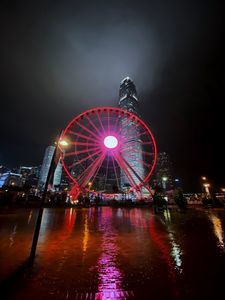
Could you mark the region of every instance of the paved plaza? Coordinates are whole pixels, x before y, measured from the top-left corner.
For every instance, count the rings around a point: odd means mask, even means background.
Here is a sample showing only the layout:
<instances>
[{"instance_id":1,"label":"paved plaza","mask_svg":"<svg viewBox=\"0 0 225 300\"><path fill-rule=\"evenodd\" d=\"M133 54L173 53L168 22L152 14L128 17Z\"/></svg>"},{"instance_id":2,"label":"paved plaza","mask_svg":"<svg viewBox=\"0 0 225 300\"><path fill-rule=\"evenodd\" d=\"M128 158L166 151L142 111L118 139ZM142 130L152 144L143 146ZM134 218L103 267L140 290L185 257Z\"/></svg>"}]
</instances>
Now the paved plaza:
<instances>
[{"instance_id":1,"label":"paved plaza","mask_svg":"<svg viewBox=\"0 0 225 300\"><path fill-rule=\"evenodd\" d=\"M149 208L128 208L95 207L91 208L45 208L37 250L37 256L33 267L27 268L24 264L29 254L38 209L18 209L1 211L0 218L0 260L1 300L4 293L4 299L57 299L138 299L215 299L219 295L222 300L225 295L224 281L225 273L225 241L224 237L225 223L225 209L212 209L190 208L185 212L179 212L175 207L163 213L156 214Z\"/></svg>"}]
</instances>

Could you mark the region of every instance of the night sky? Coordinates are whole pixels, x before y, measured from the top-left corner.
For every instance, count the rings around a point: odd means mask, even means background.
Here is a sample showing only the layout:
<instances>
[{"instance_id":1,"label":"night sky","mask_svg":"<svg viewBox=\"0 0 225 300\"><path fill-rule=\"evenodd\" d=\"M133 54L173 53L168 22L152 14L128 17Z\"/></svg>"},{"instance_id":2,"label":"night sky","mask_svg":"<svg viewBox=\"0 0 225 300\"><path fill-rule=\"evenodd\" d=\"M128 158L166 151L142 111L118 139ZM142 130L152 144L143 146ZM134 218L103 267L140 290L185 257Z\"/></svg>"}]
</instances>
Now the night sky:
<instances>
[{"instance_id":1,"label":"night sky","mask_svg":"<svg viewBox=\"0 0 225 300\"><path fill-rule=\"evenodd\" d=\"M167 151L172 159L175 175L180 178L186 191L193 191L199 188L199 176L206 175L218 185L225 185L224 130L224 110L222 106L225 99L225 48L223 44L225 40L225 1L201 1L119 0L107 1L63 0L21 1L4 1L0 9L0 31L1 35L0 58L0 92L1 106L0 123L1 133L0 164L12 166L41 164L46 146L54 142L55 138L73 117L89 108L106 105L117 106L120 81L126 76L130 76L135 82L140 103L140 111L143 118L149 125L156 139L159 151Z\"/></svg>"}]
</instances>

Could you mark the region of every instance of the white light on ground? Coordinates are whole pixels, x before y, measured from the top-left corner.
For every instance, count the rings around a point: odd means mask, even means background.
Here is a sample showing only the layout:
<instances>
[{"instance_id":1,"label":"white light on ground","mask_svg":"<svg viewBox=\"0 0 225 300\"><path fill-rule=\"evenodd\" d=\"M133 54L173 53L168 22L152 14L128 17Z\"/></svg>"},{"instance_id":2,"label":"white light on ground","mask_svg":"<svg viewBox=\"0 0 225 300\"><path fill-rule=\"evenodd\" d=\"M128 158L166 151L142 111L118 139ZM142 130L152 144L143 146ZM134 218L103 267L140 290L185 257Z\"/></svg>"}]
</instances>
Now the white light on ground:
<instances>
[{"instance_id":1,"label":"white light on ground","mask_svg":"<svg viewBox=\"0 0 225 300\"><path fill-rule=\"evenodd\" d=\"M104 143L105 147L109 148L110 149L116 148L118 144L118 141L116 137L114 136L108 136L104 138Z\"/></svg>"}]
</instances>

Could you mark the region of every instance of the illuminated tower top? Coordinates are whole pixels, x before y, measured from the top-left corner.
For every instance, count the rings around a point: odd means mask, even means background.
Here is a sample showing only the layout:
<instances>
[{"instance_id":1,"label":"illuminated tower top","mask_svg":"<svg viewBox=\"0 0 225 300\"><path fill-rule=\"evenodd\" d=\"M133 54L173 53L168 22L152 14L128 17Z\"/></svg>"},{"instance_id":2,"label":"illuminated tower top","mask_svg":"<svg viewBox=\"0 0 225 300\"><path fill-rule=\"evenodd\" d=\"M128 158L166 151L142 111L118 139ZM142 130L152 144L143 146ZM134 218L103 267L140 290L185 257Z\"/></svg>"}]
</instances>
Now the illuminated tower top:
<instances>
[{"instance_id":1,"label":"illuminated tower top","mask_svg":"<svg viewBox=\"0 0 225 300\"><path fill-rule=\"evenodd\" d=\"M123 109L127 110L138 115L138 102L136 88L132 80L128 77L126 77L121 81L119 93L119 107Z\"/></svg>"}]
</instances>

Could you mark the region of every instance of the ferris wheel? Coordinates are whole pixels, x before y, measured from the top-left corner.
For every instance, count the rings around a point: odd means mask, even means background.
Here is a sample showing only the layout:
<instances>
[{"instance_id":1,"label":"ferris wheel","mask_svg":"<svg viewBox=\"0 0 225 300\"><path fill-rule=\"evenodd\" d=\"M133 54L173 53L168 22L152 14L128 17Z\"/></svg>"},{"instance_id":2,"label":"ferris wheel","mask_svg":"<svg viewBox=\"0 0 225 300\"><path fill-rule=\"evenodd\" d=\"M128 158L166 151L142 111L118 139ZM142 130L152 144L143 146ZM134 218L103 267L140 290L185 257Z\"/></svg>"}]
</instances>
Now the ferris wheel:
<instances>
[{"instance_id":1,"label":"ferris wheel","mask_svg":"<svg viewBox=\"0 0 225 300\"><path fill-rule=\"evenodd\" d=\"M73 119L67 126L61 135L60 139L67 141L68 146L62 150L62 156L61 160L65 171L73 183L73 191L94 191L109 194L121 193L122 192L131 193L140 192L142 188L146 187L149 179L153 171L156 161L156 145L155 140L151 131L144 121L134 114L128 111L119 108L109 107L99 107L85 111Z\"/></svg>"}]
</instances>

